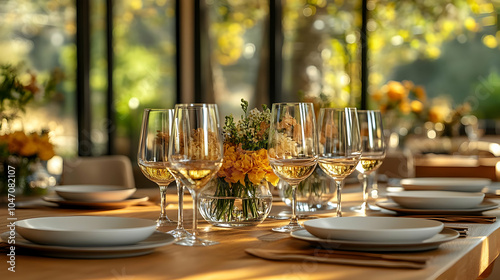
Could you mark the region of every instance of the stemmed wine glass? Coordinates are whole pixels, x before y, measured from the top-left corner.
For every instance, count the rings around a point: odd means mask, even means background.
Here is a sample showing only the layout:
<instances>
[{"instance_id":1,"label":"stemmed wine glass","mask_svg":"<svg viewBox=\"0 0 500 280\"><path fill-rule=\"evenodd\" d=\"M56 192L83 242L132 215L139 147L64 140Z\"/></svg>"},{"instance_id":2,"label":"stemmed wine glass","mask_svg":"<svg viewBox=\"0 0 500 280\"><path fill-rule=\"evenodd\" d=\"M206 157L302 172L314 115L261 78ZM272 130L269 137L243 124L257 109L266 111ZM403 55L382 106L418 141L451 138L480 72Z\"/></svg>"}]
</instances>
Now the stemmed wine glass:
<instances>
[{"instance_id":1,"label":"stemmed wine glass","mask_svg":"<svg viewBox=\"0 0 500 280\"><path fill-rule=\"evenodd\" d=\"M352 210L365 214L367 210L371 209L368 203L368 199L369 191L371 188L372 179L370 175L375 172L381 165L386 154L386 146L383 131L381 111L377 110L357 110L360 128L360 132L362 147L362 154L359 162L356 168L362 175L362 185L363 203L359 206L353 207Z\"/></svg>"},{"instance_id":2,"label":"stemmed wine glass","mask_svg":"<svg viewBox=\"0 0 500 280\"><path fill-rule=\"evenodd\" d=\"M292 212L290 223L284 226L272 229L273 231L282 232L290 232L303 228L298 222L296 211L296 190L299 183L308 177L315 169L317 162L317 134L315 124L315 117L313 103L274 103L272 107L270 128L268 146L268 155L271 167L276 175L282 180L289 184L292 190Z\"/></svg>"},{"instance_id":3,"label":"stemmed wine glass","mask_svg":"<svg viewBox=\"0 0 500 280\"><path fill-rule=\"evenodd\" d=\"M166 198L168 185L175 179L176 181L179 201L178 208L178 215L177 228L173 230L169 231L177 240L185 237L189 234L183 227L183 187L177 175L169 169L170 164L167 156L170 134L172 126L174 109L145 109L144 111L139 148L138 155L138 163L143 174L150 180L158 184L160 189L161 211L159 218L157 220L157 228L175 225L175 221L170 220L166 214L167 199Z\"/></svg>"},{"instance_id":4,"label":"stemmed wine glass","mask_svg":"<svg viewBox=\"0 0 500 280\"><path fill-rule=\"evenodd\" d=\"M168 153L169 160L171 164L171 168L180 174L180 179L189 190L193 198L193 233L175 244L187 246L207 246L217 244L219 242L199 238L197 228L198 206L200 193L221 167L223 158L223 143L219 119L218 109L216 104L176 104L174 115L175 119L172 131Z\"/></svg>"},{"instance_id":5,"label":"stemmed wine glass","mask_svg":"<svg viewBox=\"0 0 500 280\"><path fill-rule=\"evenodd\" d=\"M355 169L360 159L362 152L360 137L359 123L356 108L335 109L331 108L322 108L320 111L320 119L319 126L320 136L319 145L318 164L326 174L334 179L337 187L337 217L342 217L341 202L341 193L344 182L344 178L351 174Z\"/></svg>"}]
</instances>

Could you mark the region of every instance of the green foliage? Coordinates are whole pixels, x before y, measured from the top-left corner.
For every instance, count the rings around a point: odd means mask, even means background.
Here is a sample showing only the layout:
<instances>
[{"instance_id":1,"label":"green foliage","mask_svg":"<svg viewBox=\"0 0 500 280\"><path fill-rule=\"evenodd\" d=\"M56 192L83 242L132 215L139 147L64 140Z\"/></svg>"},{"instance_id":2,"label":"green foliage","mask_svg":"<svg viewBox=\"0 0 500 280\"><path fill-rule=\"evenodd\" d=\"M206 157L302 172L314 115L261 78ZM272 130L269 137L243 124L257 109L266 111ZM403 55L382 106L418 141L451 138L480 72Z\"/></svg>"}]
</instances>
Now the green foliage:
<instances>
[{"instance_id":1,"label":"green foliage","mask_svg":"<svg viewBox=\"0 0 500 280\"><path fill-rule=\"evenodd\" d=\"M20 113L25 113L28 105L36 99L42 101L53 97L57 85L64 77L59 70L54 70L50 75L43 85L39 84L36 74L26 68L24 62L16 66L9 64L0 64L0 129L4 119L7 123L16 118L18 118Z\"/></svg>"},{"instance_id":2,"label":"green foliage","mask_svg":"<svg viewBox=\"0 0 500 280\"><path fill-rule=\"evenodd\" d=\"M475 87L475 93L470 96L469 101L473 111L474 115L481 119L500 119L500 72L494 71L485 79L480 81Z\"/></svg>"},{"instance_id":3,"label":"green foliage","mask_svg":"<svg viewBox=\"0 0 500 280\"><path fill-rule=\"evenodd\" d=\"M270 112L269 108L264 104L261 111L255 108L248 112L248 101L241 99L241 106L244 113L236 124L232 115L230 115L225 117L225 124L223 128L225 138L225 142L237 145L241 144L243 149L246 150L255 151L261 149L267 149L268 138L269 134Z\"/></svg>"}]
</instances>

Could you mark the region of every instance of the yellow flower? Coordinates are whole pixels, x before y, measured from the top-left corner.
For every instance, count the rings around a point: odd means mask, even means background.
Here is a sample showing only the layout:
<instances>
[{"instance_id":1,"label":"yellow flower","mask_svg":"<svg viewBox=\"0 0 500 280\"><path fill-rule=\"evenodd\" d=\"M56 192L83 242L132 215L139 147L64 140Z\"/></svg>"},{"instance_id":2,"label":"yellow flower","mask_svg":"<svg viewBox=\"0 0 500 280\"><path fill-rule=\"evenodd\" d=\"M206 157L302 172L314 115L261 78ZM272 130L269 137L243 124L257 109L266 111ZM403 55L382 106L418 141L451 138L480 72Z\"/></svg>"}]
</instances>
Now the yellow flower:
<instances>
[{"instance_id":1,"label":"yellow flower","mask_svg":"<svg viewBox=\"0 0 500 280\"><path fill-rule=\"evenodd\" d=\"M426 100L426 96L427 97L425 88L421 86L418 86L414 88L414 91L415 95L419 100L424 101Z\"/></svg>"},{"instance_id":2,"label":"yellow flower","mask_svg":"<svg viewBox=\"0 0 500 280\"><path fill-rule=\"evenodd\" d=\"M41 135L34 133L27 135L22 131L17 131L12 133L3 135L0 136L0 142L4 144L7 148L9 154L22 157L37 158L37 157L43 160L47 160L53 157L55 154L53 145L50 142L48 134L45 133Z\"/></svg>"},{"instance_id":3,"label":"yellow flower","mask_svg":"<svg viewBox=\"0 0 500 280\"><path fill-rule=\"evenodd\" d=\"M416 113L418 113L422 112L423 108L423 106L422 102L421 102L417 100L412 100L410 104L411 110L412 111Z\"/></svg>"},{"instance_id":4,"label":"yellow flower","mask_svg":"<svg viewBox=\"0 0 500 280\"><path fill-rule=\"evenodd\" d=\"M404 86L399 82L393 81L389 81L387 85L387 95L390 100L397 101L401 100L405 97L406 97L408 93Z\"/></svg>"},{"instance_id":5,"label":"yellow flower","mask_svg":"<svg viewBox=\"0 0 500 280\"><path fill-rule=\"evenodd\" d=\"M38 148L36 142L31 139L30 138L27 142L23 143L23 145L18 153L22 156L29 157L37 154Z\"/></svg>"},{"instance_id":6,"label":"yellow flower","mask_svg":"<svg viewBox=\"0 0 500 280\"><path fill-rule=\"evenodd\" d=\"M411 108L410 103L408 100L405 100L399 104L399 108L402 113L405 114L409 114L411 112Z\"/></svg>"},{"instance_id":7,"label":"yellow flower","mask_svg":"<svg viewBox=\"0 0 500 280\"><path fill-rule=\"evenodd\" d=\"M383 92L380 90L375 90L377 91L373 92L371 96L374 101L378 102L382 100L383 96Z\"/></svg>"},{"instance_id":8,"label":"yellow flower","mask_svg":"<svg viewBox=\"0 0 500 280\"><path fill-rule=\"evenodd\" d=\"M444 118L443 113L442 115L441 110L440 108L435 106L429 109L429 117L428 115L429 121L430 121L434 123L442 122Z\"/></svg>"},{"instance_id":9,"label":"yellow flower","mask_svg":"<svg viewBox=\"0 0 500 280\"><path fill-rule=\"evenodd\" d=\"M275 185L279 179L274 173L271 167L270 167L266 149L262 149L255 151L248 151L241 148L241 144L238 146L226 143L224 146L224 157L222 166L218 172L217 176L224 179L227 183L236 183L238 182L244 185L246 176L254 184L259 185L263 179L265 179Z\"/></svg>"},{"instance_id":10,"label":"yellow flower","mask_svg":"<svg viewBox=\"0 0 500 280\"><path fill-rule=\"evenodd\" d=\"M413 82L412 81L404 80L402 83L404 87L408 90L412 90L415 86Z\"/></svg>"}]
</instances>

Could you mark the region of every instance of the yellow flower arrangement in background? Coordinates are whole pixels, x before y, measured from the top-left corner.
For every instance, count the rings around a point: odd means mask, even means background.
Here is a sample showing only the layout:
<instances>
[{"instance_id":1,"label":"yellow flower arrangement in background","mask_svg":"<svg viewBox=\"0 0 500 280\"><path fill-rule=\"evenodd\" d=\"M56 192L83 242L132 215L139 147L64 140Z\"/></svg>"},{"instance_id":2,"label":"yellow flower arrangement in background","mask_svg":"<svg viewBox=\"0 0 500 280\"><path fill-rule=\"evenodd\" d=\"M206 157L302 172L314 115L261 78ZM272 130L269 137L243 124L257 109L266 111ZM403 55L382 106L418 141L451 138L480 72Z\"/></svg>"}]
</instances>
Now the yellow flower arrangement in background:
<instances>
[{"instance_id":1,"label":"yellow flower arrangement in background","mask_svg":"<svg viewBox=\"0 0 500 280\"><path fill-rule=\"evenodd\" d=\"M404 82L390 81L372 94L372 98L379 104L382 114L392 111L396 111L400 115L406 116L412 114L421 114L427 105L427 96L425 88L421 86L416 86L413 82L404 80Z\"/></svg>"},{"instance_id":2,"label":"yellow flower arrangement in background","mask_svg":"<svg viewBox=\"0 0 500 280\"><path fill-rule=\"evenodd\" d=\"M405 80L401 82L395 81L390 81L372 94L371 97L378 105L381 111L384 116L386 128L399 133L404 136L410 133L416 128L421 127L426 123L426 127L432 126L441 133L445 135L451 136L453 127L460 122L460 118L470 111L470 106L466 103L453 107L451 100L443 97L439 97L429 100L425 88L420 85L416 85L411 81Z\"/></svg>"},{"instance_id":3,"label":"yellow flower arrangement in background","mask_svg":"<svg viewBox=\"0 0 500 280\"><path fill-rule=\"evenodd\" d=\"M22 128L22 116L33 101L40 101L53 95L57 84L65 77L56 68L44 83L39 83L36 73L26 68L23 62L16 66L5 64L0 65L0 175L0 194L4 195L11 192L7 187L7 169L16 171L15 181L16 193L28 195L47 192L45 182L41 183L39 174L34 176L42 166L39 161L47 161L55 155L54 147L50 141L48 131L26 133ZM20 128L16 128L19 124L13 125L17 120L21 122ZM35 176L38 181L35 184Z\"/></svg>"},{"instance_id":4,"label":"yellow flower arrangement in background","mask_svg":"<svg viewBox=\"0 0 500 280\"><path fill-rule=\"evenodd\" d=\"M14 156L25 157L31 159L39 159L43 161L49 160L51 158L55 155L54 148L49 139L48 133L45 131L40 134L34 133L27 134L22 131L16 131L16 132L0 135L0 145L3 157L7 155Z\"/></svg>"},{"instance_id":5,"label":"yellow flower arrangement in background","mask_svg":"<svg viewBox=\"0 0 500 280\"><path fill-rule=\"evenodd\" d=\"M8 187L7 170L15 170L15 194L31 195L36 194L45 194L48 187L56 183L52 181L45 181L48 178L43 178L44 181L33 181L35 177L32 176L38 169L41 165L39 161L46 161L52 158L55 154L53 145L50 141L49 136L47 131L42 131L42 133L31 133L27 134L22 131L17 131L0 135L0 175L0 195L13 194L11 189ZM38 176L36 180L41 180Z\"/></svg>"}]
</instances>

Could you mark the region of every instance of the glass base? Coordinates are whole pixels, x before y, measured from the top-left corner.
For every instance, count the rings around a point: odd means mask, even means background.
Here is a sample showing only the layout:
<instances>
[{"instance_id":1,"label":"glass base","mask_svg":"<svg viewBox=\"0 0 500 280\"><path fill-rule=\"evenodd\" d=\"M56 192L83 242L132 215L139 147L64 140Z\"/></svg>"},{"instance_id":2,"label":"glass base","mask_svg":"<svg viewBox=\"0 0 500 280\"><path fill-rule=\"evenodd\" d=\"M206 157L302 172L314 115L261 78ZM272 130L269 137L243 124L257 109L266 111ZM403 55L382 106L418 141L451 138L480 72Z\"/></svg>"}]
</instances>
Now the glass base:
<instances>
[{"instance_id":1,"label":"glass base","mask_svg":"<svg viewBox=\"0 0 500 280\"><path fill-rule=\"evenodd\" d=\"M304 228L299 224L289 224L284 226L276 228L273 228L272 231L279 232L291 232L302 229Z\"/></svg>"},{"instance_id":2,"label":"glass base","mask_svg":"<svg viewBox=\"0 0 500 280\"><path fill-rule=\"evenodd\" d=\"M351 211L359 213L363 213L363 214L367 212L379 211L382 209L378 207L368 204L367 205L363 205L355 206L350 208Z\"/></svg>"},{"instance_id":3,"label":"glass base","mask_svg":"<svg viewBox=\"0 0 500 280\"><path fill-rule=\"evenodd\" d=\"M290 215L289 215L277 214L279 215L275 215L267 216L268 219L283 220L290 220ZM297 215L297 218L302 220L303 219L316 219L320 217L318 216L308 215L304 214L301 214Z\"/></svg>"},{"instance_id":4,"label":"glass base","mask_svg":"<svg viewBox=\"0 0 500 280\"><path fill-rule=\"evenodd\" d=\"M174 221L170 219L166 216L164 217L159 217L156 221L157 229L162 228L160 227L171 226L177 226L177 221Z\"/></svg>"},{"instance_id":5,"label":"glass base","mask_svg":"<svg viewBox=\"0 0 500 280\"><path fill-rule=\"evenodd\" d=\"M368 204L368 207L370 211L380 211L383 210L379 207L375 205Z\"/></svg>"},{"instance_id":6,"label":"glass base","mask_svg":"<svg viewBox=\"0 0 500 280\"><path fill-rule=\"evenodd\" d=\"M168 231L167 233L171 234L178 241L188 237L189 236L191 236L191 234L184 229L183 228L181 229L176 228L176 229Z\"/></svg>"},{"instance_id":7,"label":"glass base","mask_svg":"<svg viewBox=\"0 0 500 280\"><path fill-rule=\"evenodd\" d=\"M209 246L219 244L219 242L215 241L198 238L191 234L190 233L187 237L176 242L175 243L175 244L185 246Z\"/></svg>"}]
</instances>

